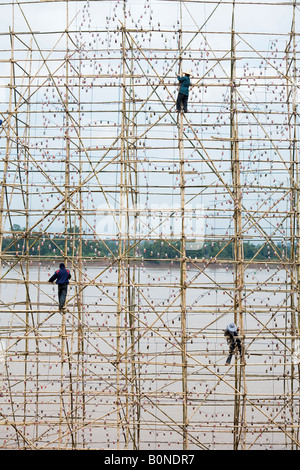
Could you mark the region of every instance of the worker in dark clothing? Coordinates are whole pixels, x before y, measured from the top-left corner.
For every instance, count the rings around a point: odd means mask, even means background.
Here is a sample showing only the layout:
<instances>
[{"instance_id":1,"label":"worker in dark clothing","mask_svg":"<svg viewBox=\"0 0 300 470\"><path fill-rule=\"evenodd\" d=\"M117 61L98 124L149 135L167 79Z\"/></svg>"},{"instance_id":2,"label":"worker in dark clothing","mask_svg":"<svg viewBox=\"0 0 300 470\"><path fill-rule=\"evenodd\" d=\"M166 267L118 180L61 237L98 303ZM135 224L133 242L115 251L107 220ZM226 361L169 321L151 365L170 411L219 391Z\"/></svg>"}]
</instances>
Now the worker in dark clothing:
<instances>
[{"instance_id":1,"label":"worker in dark clothing","mask_svg":"<svg viewBox=\"0 0 300 470\"><path fill-rule=\"evenodd\" d=\"M229 345L229 355L226 361L226 365L230 365L232 357L236 348L237 347L239 351L240 355L242 355L242 351L241 342L239 338L238 337L238 330L239 330L235 324L236 323L230 323L226 328L224 332L224 336L225 336Z\"/></svg>"},{"instance_id":2,"label":"worker in dark clothing","mask_svg":"<svg viewBox=\"0 0 300 470\"><path fill-rule=\"evenodd\" d=\"M185 71L183 77L177 76L177 78L180 83L180 87L176 103L176 111L178 112L182 112L182 106L183 108L183 112L188 112L187 108L190 83L191 85L190 78L191 72L189 71Z\"/></svg>"},{"instance_id":3,"label":"worker in dark clothing","mask_svg":"<svg viewBox=\"0 0 300 470\"><path fill-rule=\"evenodd\" d=\"M60 269L56 271L52 277L50 278L48 282L53 283L56 279L56 285L57 283L58 287L59 309L63 309L65 304L67 293L68 288L69 280L71 277L70 270L66 269L64 263L60 263Z\"/></svg>"}]
</instances>

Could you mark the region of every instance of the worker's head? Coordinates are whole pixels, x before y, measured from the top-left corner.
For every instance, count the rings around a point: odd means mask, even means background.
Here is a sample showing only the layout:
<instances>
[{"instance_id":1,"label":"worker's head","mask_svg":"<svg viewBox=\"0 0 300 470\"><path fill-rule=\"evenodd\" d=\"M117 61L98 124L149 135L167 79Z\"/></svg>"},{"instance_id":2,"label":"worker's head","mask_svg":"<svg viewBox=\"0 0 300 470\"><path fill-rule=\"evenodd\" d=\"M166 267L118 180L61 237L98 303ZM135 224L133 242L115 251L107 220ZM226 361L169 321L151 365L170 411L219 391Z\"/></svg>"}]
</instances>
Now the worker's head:
<instances>
[{"instance_id":1,"label":"worker's head","mask_svg":"<svg viewBox=\"0 0 300 470\"><path fill-rule=\"evenodd\" d=\"M237 332L237 325L236 327L235 323L231 323L227 326L227 330L231 333Z\"/></svg>"},{"instance_id":2,"label":"worker's head","mask_svg":"<svg viewBox=\"0 0 300 470\"><path fill-rule=\"evenodd\" d=\"M64 263L60 263L60 268L65 268L65 264Z\"/></svg>"},{"instance_id":3,"label":"worker's head","mask_svg":"<svg viewBox=\"0 0 300 470\"><path fill-rule=\"evenodd\" d=\"M189 76L191 75L191 71L190 70L186 70L182 73L184 73L184 75Z\"/></svg>"}]
</instances>

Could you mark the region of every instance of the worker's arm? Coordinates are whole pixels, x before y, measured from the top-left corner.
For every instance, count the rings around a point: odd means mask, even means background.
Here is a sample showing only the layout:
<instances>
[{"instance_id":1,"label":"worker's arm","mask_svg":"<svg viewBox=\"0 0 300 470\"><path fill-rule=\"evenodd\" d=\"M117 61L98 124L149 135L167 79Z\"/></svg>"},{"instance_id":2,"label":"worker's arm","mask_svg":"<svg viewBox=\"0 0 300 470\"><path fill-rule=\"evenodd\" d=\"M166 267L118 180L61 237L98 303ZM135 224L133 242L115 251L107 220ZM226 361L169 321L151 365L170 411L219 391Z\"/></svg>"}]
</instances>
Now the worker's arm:
<instances>
[{"instance_id":1,"label":"worker's arm","mask_svg":"<svg viewBox=\"0 0 300 470\"><path fill-rule=\"evenodd\" d=\"M55 282L54 281L57 277L57 272L53 273L55 274L47 281L51 283L51 282Z\"/></svg>"},{"instance_id":2,"label":"worker's arm","mask_svg":"<svg viewBox=\"0 0 300 470\"><path fill-rule=\"evenodd\" d=\"M177 76L177 78L181 83L184 79L184 77Z\"/></svg>"}]
</instances>

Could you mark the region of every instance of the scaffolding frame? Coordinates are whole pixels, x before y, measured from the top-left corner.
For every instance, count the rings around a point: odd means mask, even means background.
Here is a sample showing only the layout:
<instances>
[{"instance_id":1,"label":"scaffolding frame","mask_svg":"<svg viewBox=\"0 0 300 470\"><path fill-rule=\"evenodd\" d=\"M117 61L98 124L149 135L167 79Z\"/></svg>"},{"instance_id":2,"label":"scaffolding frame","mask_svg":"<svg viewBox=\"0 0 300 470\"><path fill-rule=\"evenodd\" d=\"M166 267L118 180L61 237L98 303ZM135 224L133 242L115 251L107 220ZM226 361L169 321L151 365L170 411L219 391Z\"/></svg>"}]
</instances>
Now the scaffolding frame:
<instances>
[{"instance_id":1,"label":"scaffolding frame","mask_svg":"<svg viewBox=\"0 0 300 470\"><path fill-rule=\"evenodd\" d=\"M299 449L299 284L300 280L299 219L298 55L300 38L296 28L299 6L297 1L133 0L73 0L21 1L5 1L0 6L11 20L0 31L2 39L1 60L3 68L0 140L1 158L0 241L1 256L0 355L1 381L0 414L0 447L4 449L243 449ZM58 311L56 286L50 287L47 279L62 261L72 273L65 311ZM188 113L175 113L178 78L187 68L193 69ZM238 326L243 349L230 366L224 366L228 350L224 334L225 326L233 320ZM260 25L259 14L280 16L282 24L280 31ZM247 31L240 30L248 14Z\"/></svg>"}]
</instances>

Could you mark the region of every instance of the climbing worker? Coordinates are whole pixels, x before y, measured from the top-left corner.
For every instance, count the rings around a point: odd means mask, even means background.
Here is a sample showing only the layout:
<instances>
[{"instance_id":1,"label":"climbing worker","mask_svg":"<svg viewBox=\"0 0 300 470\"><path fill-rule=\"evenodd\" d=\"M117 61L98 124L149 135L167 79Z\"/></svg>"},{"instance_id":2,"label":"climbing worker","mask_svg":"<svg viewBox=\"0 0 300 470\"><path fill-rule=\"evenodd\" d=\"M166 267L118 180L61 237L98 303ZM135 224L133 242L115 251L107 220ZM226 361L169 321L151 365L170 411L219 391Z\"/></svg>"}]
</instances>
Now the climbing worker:
<instances>
[{"instance_id":1,"label":"climbing worker","mask_svg":"<svg viewBox=\"0 0 300 470\"><path fill-rule=\"evenodd\" d=\"M226 328L224 332L224 336L225 336L229 345L229 355L226 361L226 365L229 365L231 362L232 356L234 353L236 346L238 349L241 357L242 353L241 341L238 337L238 332L239 330L235 323L230 323Z\"/></svg>"},{"instance_id":2,"label":"climbing worker","mask_svg":"<svg viewBox=\"0 0 300 470\"><path fill-rule=\"evenodd\" d=\"M61 310L63 309L65 304L67 293L68 288L69 280L71 277L70 271L66 268L64 263L60 263L59 270L57 270L49 280L48 282L53 283L56 279L56 284L58 285L58 289L59 309Z\"/></svg>"},{"instance_id":3,"label":"climbing worker","mask_svg":"<svg viewBox=\"0 0 300 470\"><path fill-rule=\"evenodd\" d=\"M177 76L177 78L180 83L180 87L176 103L176 111L178 112L182 112L182 106L183 108L183 112L188 112L187 108L189 92L189 88L191 83L190 80L191 71L189 70L184 72L184 76L183 77Z\"/></svg>"}]
</instances>

